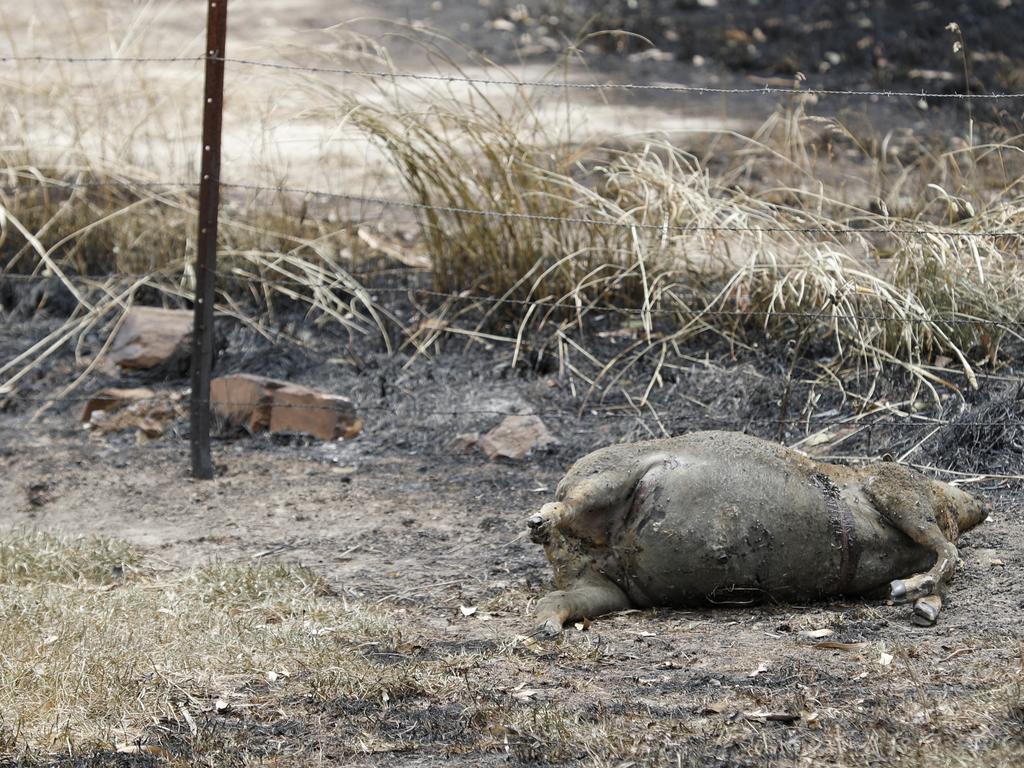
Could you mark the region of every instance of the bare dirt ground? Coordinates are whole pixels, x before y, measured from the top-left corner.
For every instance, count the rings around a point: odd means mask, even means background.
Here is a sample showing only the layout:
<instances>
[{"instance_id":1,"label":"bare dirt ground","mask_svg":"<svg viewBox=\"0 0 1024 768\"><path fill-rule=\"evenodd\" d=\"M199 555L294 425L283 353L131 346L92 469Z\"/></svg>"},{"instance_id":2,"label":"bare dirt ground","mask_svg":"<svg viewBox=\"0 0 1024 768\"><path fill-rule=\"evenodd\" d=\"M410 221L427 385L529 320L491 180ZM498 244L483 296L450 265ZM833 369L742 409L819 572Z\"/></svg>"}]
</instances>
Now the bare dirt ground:
<instances>
[{"instance_id":1,"label":"bare dirt ground","mask_svg":"<svg viewBox=\"0 0 1024 768\"><path fill-rule=\"evenodd\" d=\"M332 4L314 0L283 6L270 0L232 2L229 13L229 62L226 86L222 177L225 182L389 196L404 192L377 148L365 136L345 126L344 113L330 107L323 97L327 88L339 88L371 100L387 98L399 88L410 94L454 98L483 97L502 105L515 98L514 88L481 83L468 90L442 81L387 81L328 72L312 73L255 66L242 62L261 61L297 66L379 71L394 68L427 75L450 74L483 79L562 80L585 83L621 80L592 70L582 60L572 59L552 70L556 54L569 40L559 35L556 46L523 57L518 50L518 35L489 27L502 10L459 2L424 13L423 4L405 2ZM18 127L32 143L37 162L102 155L155 180L193 182L198 178L195 149L200 140L202 64L190 61L156 61L137 66L93 61L78 67L54 62L15 65L6 75L21 93L16 109L29 117ZM184 58L202 56L204 26L191 7L178 3L139 3L117 0L88 5L60 0L45 0L39 5L21 6L5 21L10 29L26 31L0 38L0 55ZM715 99L667 100L585 90L571 93L574 139L662 133L702 134L710 130L752 130L763 117L761 106ZM537 110L553 136L563 135L566 122L565 93L540 90ZM436 41L416 31L436 27L445 37ZM109 108L101 115L89 115L90 105L102 102ZM689 77L690 67L665 73L671 79ZM700 82L717 83L720 76L697 74ZM496 54L492 59L468 52L481 49ZM635 72L642 81L652 73Z\"/></svg>"},{"instance_id":2,"label":"bare dirt ground","mask_svg":"<svg viewBox=\"0 0 1024 768\"><path fill-rule=\"evenodd\" d=\"M237 338L221 364L225 371L263 359L262 370L351 394L363 409L368 429L356 440L326 445L303 439L225 438L216 442L217 479L205 483L189 479L187 445L177 436L138 445L130 433L103 438L82 431L69 404L29 424L29 408L16 407L0 422L2 527L117 537L138 545L150 562L174 569L215 561L302 562L324 577L339 597L402 611L404 646L380 651L411 663L441 652L466 655L466 690L446 698L422 696L382 703L343 699L329 705L300 701L283 710L211 718L207 724L225 744L219 758L231 764L263 759L298 765L548 764L553 763L727 765L1011 765L1024 754L1020 610L1024 605L1022 514L1019 487L994 481L973 488L994 502L994 515L960 542L962 563L938 626L926 630L911 625L907 609L877 600L848 599L807 606L776 605L709 610L633 612L601 620L556 642L529 642L530 609L551 577L541 551L522 536L524 517L548 499L567 463L593 448L619 439L644 437L654 421L602 408L577 419L566 385L550 374L510 370L504 353L455 348L401 371L402 360L349 346L350 360L328 362L326 352L248 347ZM738 362L683 371L655 403L675 429L720 426L721 416L770 438L775 428L759 420L777 387L767 370ZM492 427L500 418L480 411L538 409L561 442L555 449L519 463L491 463L478 453L461 454L447 444L456 433ZM883 452L914 437L877 433L872 451ZM43 394L71 361L65 358L31 389ZM188 762L188 750L170 740L165 727L158 742ZM812 639L800 633L824 629L833 634ZM7 329L5 346L24 337ZM492 710L504 712L500 727L490 720Z\"/></svg>"}]
</instances>

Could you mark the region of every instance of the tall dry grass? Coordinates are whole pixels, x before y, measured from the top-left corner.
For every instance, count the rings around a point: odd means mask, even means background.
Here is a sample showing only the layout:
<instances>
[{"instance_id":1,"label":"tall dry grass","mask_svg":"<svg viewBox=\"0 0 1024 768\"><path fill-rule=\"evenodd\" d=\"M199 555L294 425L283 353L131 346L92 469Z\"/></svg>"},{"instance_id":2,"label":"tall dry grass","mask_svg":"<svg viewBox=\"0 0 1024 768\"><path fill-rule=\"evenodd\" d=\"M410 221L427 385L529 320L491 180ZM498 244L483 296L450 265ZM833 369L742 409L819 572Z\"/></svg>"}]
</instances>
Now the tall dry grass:
<instances>
[{"instance_id":1,"label":"tall dry grass","mask_svg":"<svg viewBox=\"0 0 1024 768\"><path fill-rule=\"evenodd\" d=\"M299 73L287 81L300 119L323 125L332 136L360 136L383 152L414 206L435 287L442 293L487 299L486 321L503 323L517 355L527 337L541 346L575 328L582 333L572 340L594 364L591 383L623 374L651 354L710 335L748 346L760 340L828 340L834 353L828 375L901 369L920 387L975 385L977 366L997 364L1006 339L1021 341L1021 238L1019 233L1024 215L1021 138L942 140L932 135L896 135L809 113L810 98L794 97L749 135L712 128L700 135L576 137L579 114L566 92L515 84L515 74L469 56L475 76L506 81L504 86L458 81L459 70L436 37L419 41L456 81L429 88L421 82L377 77L359 87L335 76ZM154 100L149 112L121 104L104 110L109 136L96 140L81 97L64 116L76 137L68 153L40 161L35 146L9 146L0 157L9 184L0 196L0 241L5 269L64 277L80 306L67 327L50 340L59 347L98 327L109 329L142 287L180 304L191 296L194 200L192 192L130 185L155 179L147 168L161 152L147 125L156 120L180 146L187 110L166 110L193 93L186 89ZM296 302L321 319L389 342L399 322L365 290L351 255L359 241L357 224L281 192L243 198L227 193L221 240L223 280L219 310L263 331L276 301ZM590 318L610 311L640 333L635 342L614 355L587 349L583 332ZM3 87L20 107L4 118L14 127L47 82L23 70ZM2 365L0 387L12 392L38 360L34 352ZM92 281L90 297L75 286L83 274L156 273L130 284ZM386 51L364 42L348 45L369 66L389 67ZM127 188L67 190L60 185L73 180L125 182ZM141 99L153 86L143 75L126 76L120 87ZM74 93L80 73L70 69L53 93ZM248 285L256 307L238 300L237 285Z\"/></svg>"},{"instance_id":2,"label":"tall dry grass","mask_svg":"<svg viewBox=\"0 0 1024 768\"><path fill-rule=\"evenodd\" d=\"M922 386L955 385L933 365L948 358L968 386L976 386L976 367L997 363L1005 338L1021 341L1023 271L1020 259L1024 200L1020 185L1024 172L1019 137L983 145L952 144L941 150L926 145L934 137L863 136L837 119L809 115L804 97L782 106L752 135L709 131L718 148L702 154L686 150L671 136L616 137L613 142L572 141L572 109L554 131L538 91L525 84L496 93L477 83L458 83L459 92L441 95L397 82L376 82L377 92L370 98L322 85L316 91L346 126L362 131L388 155L416 205L439 292L470 292L509 301L519 343L527 325L541 332L555 304L577 319L596 308L618 307L638 316L644 337L612 363L627 366L667 343L687 342L708 332L741 342L765 334L780 339L829 338L834 348L833 374L853 366L871 371L900 368ZM495 78L508 81L514 75L500 70Z\"/></svg>"}]
</instances>

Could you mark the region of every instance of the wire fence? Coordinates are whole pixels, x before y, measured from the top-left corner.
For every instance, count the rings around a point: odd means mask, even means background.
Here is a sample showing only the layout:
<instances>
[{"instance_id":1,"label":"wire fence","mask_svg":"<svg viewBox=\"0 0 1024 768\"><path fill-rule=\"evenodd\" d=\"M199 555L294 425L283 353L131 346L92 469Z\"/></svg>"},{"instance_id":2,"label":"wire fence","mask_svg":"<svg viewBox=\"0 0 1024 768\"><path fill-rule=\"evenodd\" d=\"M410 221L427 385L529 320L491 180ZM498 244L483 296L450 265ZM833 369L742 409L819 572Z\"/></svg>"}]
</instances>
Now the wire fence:
<instances>
[{"instance_id":1,"label":"wire fence","mask_svg":"<svg viewBox=\"0 0 1024 768\"><path fill-rule=\"evenodd\" d=\"M426 297L452 304L487 304L495 307L508 306L543 312L561 310L573 312L604 313L633 317L690 318L732 318L737 320L764 319L806 320L819 323L864 321L906 324L981 327L1002 330L1024 338L1024 327L1020 321L968 317L941 312L926 316L862 313L831 312L824 310L814 312L779 309L717 309L713 307L680 305L673 308L642 308L541 298L532 300L436 291L421 287L370 287L356 291L339 280L335 285L291 278L270 278L245 274L216 272L219 280L276 288L287 286L299 288L344 292L354 299L371 299L380 294ZM64 279L82 286L99 286L111 278L101 277L25 275L0 275L0 281L47 283ZM138 282L156 278L168 279L174 276L162 271L138 274L120 273L114 279L124 282Z\"/></svg>"},{"instance_id":2,"label":"wire fence","mask_svg":"<svg viewBox=\"0 0 1024 768\"><path fill-rule=\"evenodd\" d=\"M297 196L424 213L485 218L495 220L646 231L669 236L742 233L755 235L802 234L835 240L869 236L944 238L957 243L984 239L1008 242L1019 249L1024 228L989 222L982 226L968 220L960 225L944 226L921 221L899 224L858 223L854 216L847 223L814 221L809 215L807 225L756 225L656 222L630 212L600 218L448 205L286 185L266 185L210 179L205 171L200 181L142 181L110 179L46 179L35 174L0 186L7 193L18 193L31 183L68 191L83 189L121 189L127 191L179 190L191 194L212 184L217 190ZM824 97L998 102L1024 99L1024 92L952 92L784 87L719 87L673 83L603 82L478 76L454 73L308 65L227 56L213 48L204 56L0 56L0 64L121 64L142 65L204 63L292 73L360 78L377 83L407 81L454 85L590 91L653 92L694 96L710 95L747 97ZM287 285L341 292L358 301L382 294L404 294L449 303L507 305L538 312L561 310L614 313L629 316L678 318L685 317L779 318L820 322L860 321L986 327L1022 336L1019 320L972 317L953 311L850 314L828 304L818 311L789 310L782 306L765 309L728 309L721 306L684 303L677 293L671 306L623 306L582 300L577 296L523 298L432 290L425 286L355 286L325 270L300 277L281 266L257 272L208 269L208 277L275 288ZM929 417L894 409L862 411L842 418L835 414L787 416L784 408L779 417L742 420L746 427L802 426L807 431L843 425L899 430L1022 428L1022 420L979 420ZM184 280L197 292L196 275L180 265L144 272L84 276L68 270L55 274L51 263L31 274L0 272L0 282L28 283L54 280L85 287L101 287L111 281ZM469 416L505 417L510 416L598 416L637 408L633 403L612 406L547 409L419 409L414 396L401 400L419 417L453 419ZM47 397L25 394L17 396L17 402L38 407L95 402L96 394ZM190 406L208 410L212 406L254 408L267 402L218 402L193 395ZM701 423L735 426L738 420L702 413ZM396 404L360 403L360 411L394 412ZM135 399L131 403L167 402L166 394ZM324 410L322 405L289 404L289 408ZM787 264L773 264L774 269L788 269Z\"/></svg>"},{"instance_id":3,"label":"wire fence","mask_svg":"<svg viewBox=\"0 0 1024 768\"><path fill-rule=\"evenodd\" d=\"M899 416L884 416L886 409L849 415L837 420L836 415L788 417L769 417L740 419L747 426L773 427L780 424L818 427L837 426L847 424L874 428L913 429L941 427L968 429L1011 426L1017 427L1024 426L1024 420L981 420L929 417L906 412ZM457 408L418 407L416 395L403 395L400 402L381 405L361 403L358 407L360 411L384 413L394 413L396 405L408 405L416 416L453 418L471 416L499 417L520 416L554 416L578 419L585 415L592 417L608 416L631 408L627 404L594 406L579 408L528 408L508 409L471 407ZM121 401L118 395L100 390L92 394L54 397L18 396L18 403L36 405L77 404L83 405L122 402L126 405L151 403L164 404L174 399L172 392L139 397L128 397ZM272 404L269 396L261 399L241 401L229 399L200 400L202 404L231 409L236 408L252 409ZM331 406L323 403L311 404L288 402L276 406L288 410L325 412L331 410ZM701 421L735 425L738 419L701 414Z\"/></svg>"},{"instance_id":4,"label":"wire fence","mask_svg":"<svg viewBox=\"0 0 1024 768\"><path fill-rule=\"evenodd\" d=\"M965 316L961 313L937 311L924 316L911 313L896 314L832 312L827 306L819 311L801 311L780 309L717 309L713 306L677 304L673 307L651 307L645 308L552 298L522 299L464 292L457 293L432 290L422 286L353 286L348 279L331 278L325 268L323 275L311 275L302 280L289 271L278 275L256 274L240 271L214 271L219 280L258 285L271 288L288 286L321 290L336 290L357 298L383 294L414 295L451 303L505 305L533 310L559 310L601 312L632 316L676 317L695 316L722 317L741 319L760 318L776 318L824 322L835 321L858 321L979 326L1024 332L1017 321ZM179 269L165 268L146 272L87 275L67 274L34 274L0 273L0 282L7 281L19 283L48 283L55 280L85 286L99 287L112 281L127 282L186 277ZM778 265L781 270L787 265Z\"/></svg>"},{"instance_id":5,"label":"wire fence","mask_svg":"<svg viewBox=\"0 0 1024 768\"><path fill-rule=\"evenodd\" d=\"M33 56L0 56L0 63L196 63L210 61L281 71L349 76L374 80L402 80L527 88L570 89L596 91L649 91L695 95L777 96L829 96L863 98L926 99L999 101L1024 99L1024 92L958 92L918 90L863 90L804 87L782 87L774 85L740 88L701 86L672 83L624 83L612 81L590 82L543 80L510 77L502 78L474 77L459 74L414 72L394 69L369 69L315 66L232 57L210 56L148 57L100 56L87 57L73 56L33 55Z\"/></svg>"},{"instance_id":6,"label":"wire fence","mask_svg":"<svg viewBox=\"0 0 1024 768\"><path fill-rule=\"evenodd\" d=\"M967 228L951 228L939 226L845 226L820 224L812 226L754 226L657 223L627 218L607 219L566 215L554 215L443 205L283 185L273 186L238 182L220 181L218 185L221 189L325 198L366 205L478 217L542 223L565 224L683 234L708 233L789 234L817 234L833 237L872 235L904 235L917 237L976 238L980 239L1003 238L1024 238L1024 229L1006 228L974 230ZM90 182L47 180L44 185L64 189L97 189L106 187L126 189L198 189L200 182L170 181L139 182L108 180Z\"/></svg>"}]
</instances>

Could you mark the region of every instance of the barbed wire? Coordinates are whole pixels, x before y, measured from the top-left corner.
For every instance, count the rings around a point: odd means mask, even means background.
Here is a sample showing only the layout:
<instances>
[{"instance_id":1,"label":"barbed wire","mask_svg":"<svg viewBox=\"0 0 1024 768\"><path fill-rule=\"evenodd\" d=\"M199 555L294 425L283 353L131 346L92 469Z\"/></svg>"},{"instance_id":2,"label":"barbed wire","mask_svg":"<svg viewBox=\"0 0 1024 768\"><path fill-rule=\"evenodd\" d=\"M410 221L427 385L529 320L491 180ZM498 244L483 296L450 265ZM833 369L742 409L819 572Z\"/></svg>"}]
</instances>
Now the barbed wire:
<instances>
[{"instance_id":1,"label":"barbed wire","mask_svg":"<svg viewBox=\"0 0 1024 768\"><path fill-rule=\"evenodd\" d=\"M67 56L41 55L29 55L27 56L0 56L0 63L68 63L72 64L83 63L157 63L202 62L206 60L206 56L200 55L186 57L178 56Z\"/></svg>"},{"instance_id":2,"label":"barbed wire","mask_svg":"<svg viewBox=\"0 0 1024 768\"><path fill-rule=\"evenodd\" d=\"M282 185L274 186L220 181L220 188L260 192L301 195L342 200L358 204L461 215L546 223L562 223L660 232L695 233L699 232L769 234L826 234L833 237L873 234L886 235L930 236L956 238L1024 238L1024 229L965 230L944 228L868 227L834 226L751 226L654 223L575 216L492 210L442 205ZM129 189L134 187L143 188L198 187L198 183L175 181L141 182L114 181L72 182L49 180L44 184L64 189L114 187Z\"/></svg>"},{"instance_id":3,"label":"barbed wire","mask_svg":"<svg viewBox=\"0 0 1024 768\"><path fill-rule=\"evenodd\" d=\"M34 55L32 56L0 56L1 63L193 63L208 60L274 70L353 76L371 79L407 79L417 81L538 88L589 90L648 91L702 95L774 96L791 95L836 96L859 98L915 98L957 100L1012 100L1024 98L1024 92L999 92L993 93L917 91L884 89L864 90L764 85L759 87L727 87L664 83L587 82L522 79L513 77L493 78L470 76L462 74L422 73L394 70L378 70L343 67L313 66L234 57L204 56L174 57L68 56Z\"/></svg>"},{"instance_id":4,"label":"barbed wire","mask_svg":"<svg viewBox=\"0 0 1024 768\"><path fill-rule=\"evenodd\" d=\"M41 179L33 174L22 177L27 182L32 182L42 186L53 187L60 189L96 189L108 187L129 189L172 188L199 188L199 182L171 181L155 181L151 182L124 180L68 181L57 179ZM18 187L3 183L0 188L9 193L15 193L20 191Z\"/></svg>"},{"instance_id":5,"label":"barbed wire","mask_svg":"<svg viewBox=\"0 0 1024 768\"><path fill-rule=\"evenodd\" d=\"M783 424L821 426L850 426L908 428L950 427L959 428L1024 427L1024 420L999 420L965 421L908 415L904 417L889 417L867 421L873 414L854 414L838 419L833 415L818 417L811 416L778 418L767 417L751 419L722 417L698 413L689 415L691 419L722 424L772 426ZM621 413L635 414L636 409L626 404L576 409L488 409L474 408L424 409L414 406L410 409L418 416L456 417L461 416L497 416L501 417L522 416L560 416L581 420L583 416L606 416ZM117 402L127 407L141 403L183 405L192 402L187 395L174 393L139 397L121 398L115 395L105 395L102 389L92 394L57 397L22 396L15 393L0 396L8 398L10 402L36 405ZM329 403L320 404L273 402L272 395L256 401L238 401L211 399L199 399L198 404L216 407L256 409L269 407L298 410L335 411L335 407ZM355 403L349 400L356 412L380 412L394 414L401 403L379 405ZM415 395L404 399L415 401Z\"/></svg>"},{"instance_id":6,"label":"barbed wire","mask_svg":"<svg viewBox=\"0 0 1024 768\"><path fill-rule=\"evenodd\" d=\"M670 93L730 95L753 97L791 95L962 100L1007 100L1024 98L1024 93L974 93L883 90L852 90L771 86L735 88L666 83L594 83L443 74L302 65L241 58L209 56L130 57L120 56L0 56L2 63L195 63L211 60L270 70L342 75L389 81L400 79L451 84L588 90L651 91ZM655 223L624 220L630 214L604 219L588 216L490 210L293 187L220 182L220 188L312 196L367 205L459 216L473 216L505 220L606 227L611 226L664 233L731 232L823 235L833 237L873 234L965 238L1022 238L1024 229L969 231L941 227L857 226L741 226ZM360 298L382 292L414 292L451 301L461 301L653 315L721 315L737 317L797 317L816 321L863 320L1008 326L1001 321L953 315L947 318L873 314L849 314L777 310L724 310L684 307L669 308L604 306L561 300L536 300L448 293L416 288L369 288L335 281L332 285ZM801 425L808 430L850 426L910 429L1024 427L1024 420L960 420L896 414L889 410L845 417L804 415L793 417L742 419L696 413L695 422L751 426ZM416 416L454 418L473 416L555 416L580 420L587 415L606 415L617 412L641 416L635 404L575 409L420 409L413 398L411 409ZM211 399L189 401L205 408L281 408L323 411L335 410L330 404L276 403L270 398L241 402ZM121 187L127 189L196 188L197 182L141 182L96 180L52 183L65 188ZM85 396L40 397L0 392L0 403L67 404L103 401L102 391ZM178 412L186 396L178 392L173 400L166 394L124 401L127 406L148 402L168 403ZM404 399L396 403L356 405L356 411L393 414L410 400ZM283 280L228 272L216 272L218 278L280 285ZM323 288L314 281L331 276L313 274L311 280L301 280L292 275L282 276L300 286ZM170 277L165 270L133 276L117 274L116 279ZM0 275L1 279L54 279L47 275L14 276ZM59 279L91 280L75 275Z\"/></svg>"},{"instance_id":7,"label":"barbed wire","mask_svg":"<svg viewBox=\"0 0 1024 768\"><path fill-rule=\"evenodd\" d=\"M673 92L700 95L742 95L755 96L778 95L802 95L901 98L905 97L967 100L980 99L1005 100L1024 98L1024 93L987 93L874 90L861 90L785 87L766 85L759 87L736 88L665 83L619 83L615 82L597 83L509 78L489 78L450 74L415 73L396 70L370 70L353 68L312 66L230 57L210 57L223 62L263 68L324 74L337 74L377 79L405 79L451 83L563 89Z\"/></svg>"},{"instance_id":8,"label":"barbed wire","mask_svg":"<svg viewBox=\"0 0 1024 768\"><path fill-rule=\"evenodd\" d=\"M679 225L597 219L586 217L490 210L405 201L346 193L325 191L283 186L265 186L235 182L221 182L221 187L259 191L308 195L341 199L357 203L431 211L453 214L550 223L563 223L683 233L702 232L788 233L793 234L825 233L833 235L884 234L928 235L950 237L1024 237L1024 230L967 231L944 229L905 229L890 227L843 227L829 228L821 226L811 227L751 227L716 225Z\"/></svg>"},{"instance_id":9,"label":"barbed wire","mask_svg":"<svg viewBox=\"0 0 1024 768\"><path fill-rule=\"evenodd\" d=\"M704 316L746 318L755 317L817 320L821 322L866 320L880 322L987 326L1011 329L1016 325L1014 321L965 316L961 314L939 313L929 317L871 313L858 314L776 309L741 309L731 310L679 305L672 308L653 307L641 308L571 301L564 299L525 299L438 291L416 286L396 287L390 286L378 287L355 285L339 278L319 283L315 277L329 278L327 274L302 280L294 276L271 277L235 272L214 271L214 275L219 279L258 284L271 287L286 286L339 289L357 298L361 292L372 298L373 294L414 294L451 301L530 307L546 310L566 309L575 311L602 312L638 316L690 316L697 318ZM111 280L138 281L150 278L176 279L164 269L150 272L101 275L64 275L64 279L83 285L100 285ZM0 281L27 282L41 282L62 281L56 275L0 273Z\"/></svg>"}]
</instances>

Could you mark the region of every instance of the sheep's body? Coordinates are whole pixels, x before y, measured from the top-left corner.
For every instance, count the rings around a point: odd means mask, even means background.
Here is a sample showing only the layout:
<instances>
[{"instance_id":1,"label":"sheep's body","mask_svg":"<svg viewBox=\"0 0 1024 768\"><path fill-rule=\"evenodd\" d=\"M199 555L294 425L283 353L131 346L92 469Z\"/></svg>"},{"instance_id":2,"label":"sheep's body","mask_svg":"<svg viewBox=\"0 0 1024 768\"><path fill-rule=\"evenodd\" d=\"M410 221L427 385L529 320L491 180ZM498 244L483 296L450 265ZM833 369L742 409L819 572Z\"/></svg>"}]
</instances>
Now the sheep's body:
<instances>
[{"instance_id":1,"label":"sheep's body","mask_svg":"<svg viewBox=\"0 0 1024 768\"><path fill-rule=\"evenodd\" d=\"M890 583L893 599L915 600L915 616L920 623L933 623L941 606L937 589L953 574L958 534L985 519L984 506L970 495L894 463L850 467L816 462L793 450L740 433L702 432L675 438L608 447L584 457L572 467L558 487L557 500L529 520L534 540L544 544L559 590L540 602L537 616L546 632L558 631L564 621L630 607L707 605L747 603L765 599L804 601L835 595L866 595ZM898 578L930 568L928 572L902 581Z\"/></svg>"}]
</instances>

